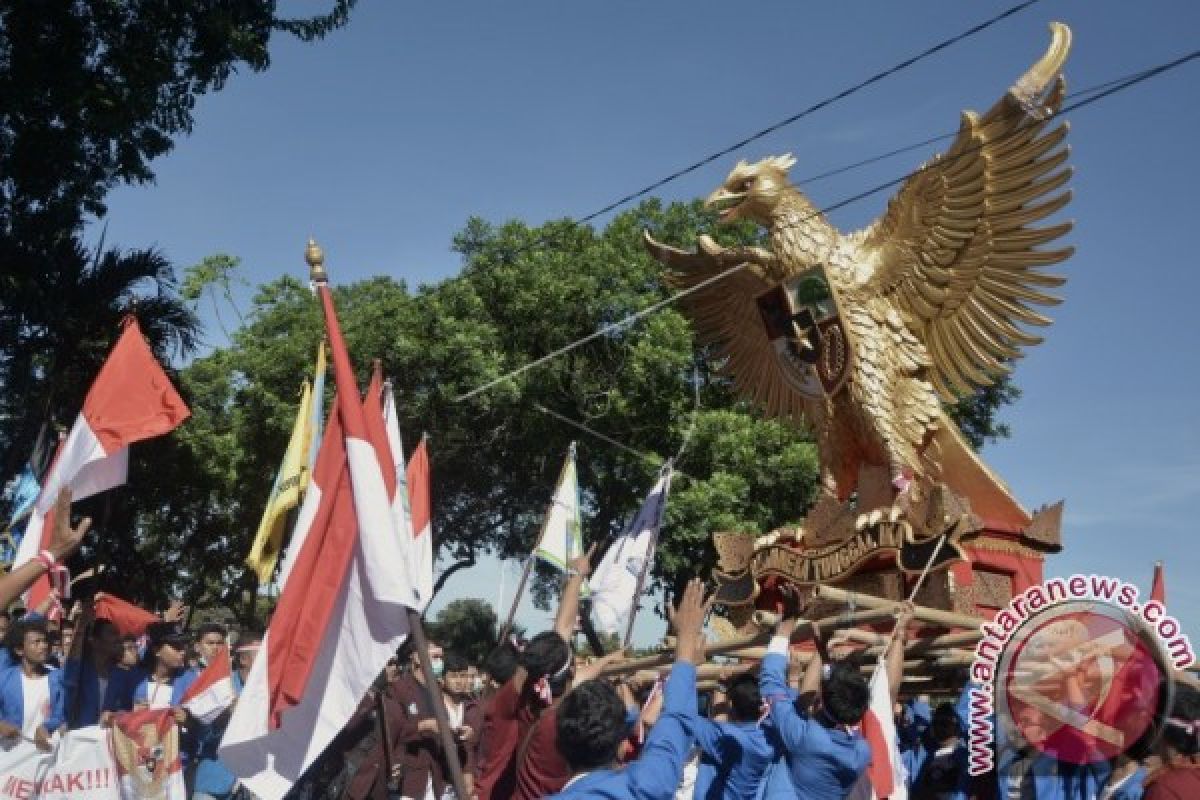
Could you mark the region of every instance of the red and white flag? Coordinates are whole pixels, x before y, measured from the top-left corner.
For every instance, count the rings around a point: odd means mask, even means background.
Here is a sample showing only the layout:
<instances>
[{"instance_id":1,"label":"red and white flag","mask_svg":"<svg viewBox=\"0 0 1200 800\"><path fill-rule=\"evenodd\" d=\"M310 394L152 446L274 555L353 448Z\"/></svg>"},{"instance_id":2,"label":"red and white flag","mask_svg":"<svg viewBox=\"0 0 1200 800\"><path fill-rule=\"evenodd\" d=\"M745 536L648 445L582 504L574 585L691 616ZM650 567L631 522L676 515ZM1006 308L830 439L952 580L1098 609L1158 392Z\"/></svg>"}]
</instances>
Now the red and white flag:
<instances>
[{"instance_id":1,"label":"red and white flag","mask_svg":"<svg viewBox=\"0 0 1200 800\"><path fill-rule=\"evenodd\" d=\"M866 771L846 799L851 800L908 800L907 772L899 750L894 718L890 681L884 664L880 663L874 672L870 685L870 704L861 724L861 731L871 748L871 760Z\"/></svg>"},{"instance_id":2,"label":"red and white flag","mask_svg":"<svg viewBox=\"0 0 1200 800\"><path fill-rule=\"evenodd\" d=\"M232 705L236 697L236 693L233 682L231 664L227 648L222 647L181 698L182 705L196 718L205 724L210 724Z\"/></svg>"},{"instance_id":3,"label":"red and white flag","mask_svg":"<svg viewBox=\"0 0 1200 800\"><path fill-rule=\"evenodd\" d=\"M180 425L191 413L149 348L135 319L130 316L114 347L86 395L82 409L48 472L13 562L14 569L35 558L49 543L54 526L53 507L61 488L71 487L73 501L78 501L123 484L127 478L129 446L135 442L168 433ZM49 594L50 582L43 575L30 589L25 603L28 608L38 607Z\"/></svg>"},{"instance_id":4,"label":"red and white flag","mask_svg":"<svg viewBox=\"0 0 1200 800\"><path fill-rule=\"evenodd\" d=\"M1151 593L1151 599L1162 605L1166 604L1165 595L1165 579L1162 562L1155 562Z\"/></svg>"},{"instance_id":5,"label":"red and white flag","mask_svg":"<svg viewBox=\"0 0 1200 800\"><path fill-rule=\"evenodd\" d=\"M359 394L328 286L320 283L317 290L324 308L337 388L335 411L330 417L289 552L279 602L220 747L221 759L251 792L265 800L283 797L351 717L370 685L408 633L407 606L413 598L406 570L395 568L404 558L391 510L385 476L394 469L385 437L372 436Z\"/></svg>"},{"instance_id":6,"label":"red and white flag","mask_svg":"<svg viewBox=\"0 0 1200 800\"><path fill-rule=\"evenodd\" d=\"M411 512L411 527L413 538L411 550L411 567L414 575L415 591L420 599L418 609L423 610L431 600L433 591L433 541L431 518L431 473L427 447L428 438L422 438L407 466L406 472Z\"/></svg>"}]
</instances>

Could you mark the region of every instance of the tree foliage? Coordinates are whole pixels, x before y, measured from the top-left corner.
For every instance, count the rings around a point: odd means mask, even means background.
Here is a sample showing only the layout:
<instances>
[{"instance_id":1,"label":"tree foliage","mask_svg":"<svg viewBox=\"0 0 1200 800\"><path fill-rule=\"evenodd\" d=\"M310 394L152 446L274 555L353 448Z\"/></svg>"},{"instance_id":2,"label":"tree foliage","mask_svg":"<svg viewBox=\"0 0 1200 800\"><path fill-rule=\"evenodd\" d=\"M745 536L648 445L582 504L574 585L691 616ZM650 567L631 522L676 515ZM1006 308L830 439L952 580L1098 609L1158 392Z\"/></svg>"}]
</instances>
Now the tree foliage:
<instances>
[{"instance_id":1,"label":"tree foliage","mask_svg":"<svg viewBox=\"0 0 1200 800\"><path fill-rule=\"evenodd\" d=\"M440 644L447 651L457 652L473 664L481 665L496 642L498 616L488 602L472 597L464 597L453 600L442 609L431 622L426 623L427 633L430 639Z\"/></svg>"}]
</instances>

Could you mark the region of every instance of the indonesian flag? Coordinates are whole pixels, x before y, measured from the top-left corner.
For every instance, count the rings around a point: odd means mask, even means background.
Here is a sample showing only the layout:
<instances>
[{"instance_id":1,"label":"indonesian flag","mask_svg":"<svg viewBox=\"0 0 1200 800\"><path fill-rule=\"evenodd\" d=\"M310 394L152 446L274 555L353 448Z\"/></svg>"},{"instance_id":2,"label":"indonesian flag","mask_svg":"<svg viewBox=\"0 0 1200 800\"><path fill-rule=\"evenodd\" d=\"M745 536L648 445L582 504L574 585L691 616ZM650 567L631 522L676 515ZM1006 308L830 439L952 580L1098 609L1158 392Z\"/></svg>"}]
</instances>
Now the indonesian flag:
<instances>
[{"instance_id":1,"label":"indonesian flag","mask_svg":"<svg viewBox=\"0 0 1200 800\"><path fill-rule=\"evenodd\" d=\"M204 724L210 724L232 705L236 696L233 684L230 660L227 649L223 646L185 693L181 700L183 707Z\"/></svg>"},{"instance_id":2,"label":"indonesian flag","mask_svg":"<svg viewBox=\"0 0 1200 800\"><path fill-rule=\"evenodd\" d=\"M1162 562L1155 562L1151 594L1151 599L1165 606L1165 579Z\"/></svg>"},{"instance_id":3,"label":"indonesian flag","mask_svg":"<svg viewBox=\"0 0 1200 800\"><path fill-rule=\"evenodd\" d=\"M251 792L265 800L283 797L347 722L376 676L408 634L406 603L411 603L412 589L400 564L404 557L391 512L386 477L393 468L386 439L372 434L359 394L328 286L320 283L318 291L325 313L337 394L289 552L279 602L220 747L220 758Z\"/></svg>"},{"instance_id":4,"label":"indonesian flag","mask_svg":"<svg viewBox=\"0 0 1200 800\"><path fill-rule=\"evenodd\" d=\"M116 343L85 398L83 407L46 476L13 563L13 570L33 559L49 544L54 526L53 507L61 488L70 486L74 502L126 483L129 447L134 442L168 433L180 425L191 413L149 348L135 319L129 316ZM43 575L32 586L26 599L27 608L35 608L43 603L50 591L49 581Z\"/></svg>"},{"instance_id":5,"label":"indonesian flag","mask_svg":"<svg viewBox=\"0 0 1200 800\"><path fill-rule=\"evenodd\" d=\"M408 464L406 472L411 512L411 527L413 539L410 551L410 562L414 577L414 590L419 598L417 610L422 612L431 599L433 591L433 550L431 518L431 472L427 449L428 439L423 437Z\"/></svg>"},{"instance_id":6,"label":"indonesian flag","mask_svg":"<svg viewBox=\"0 0 1200 800\"><path fill-rule=\"evenodd\" d=\"M149 625L161 621L158 616L122 599L107 593L98 593L94 599L95 618L109 620L121 635L139 637L145 633Z\"/></svg>"},{"instance_id":7,"label":"indonesian flag","mask_svg":"<svg viewBox=\"0 0 1200 800\"><path fill-rule=\"evenodd\" d=\"M861 730L871 749L871 759L867 770L848 796L848 800L908 800L907 772L899 751L897 733L895 727L890 683L885 665L880 663L874 672L870 685L870 705L862 721Z\"/></svg>"}]
</instances>

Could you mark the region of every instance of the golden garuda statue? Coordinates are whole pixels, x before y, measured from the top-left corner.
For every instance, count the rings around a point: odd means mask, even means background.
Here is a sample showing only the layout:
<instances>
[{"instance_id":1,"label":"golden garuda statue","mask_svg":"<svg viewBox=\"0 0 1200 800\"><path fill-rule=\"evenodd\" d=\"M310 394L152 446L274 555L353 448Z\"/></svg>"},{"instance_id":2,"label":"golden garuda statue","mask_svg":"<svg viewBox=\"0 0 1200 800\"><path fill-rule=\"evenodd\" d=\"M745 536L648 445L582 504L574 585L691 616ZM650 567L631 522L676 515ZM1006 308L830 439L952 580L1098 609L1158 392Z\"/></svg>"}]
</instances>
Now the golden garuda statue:
<instances>
[{"instance_id":1,"label":"golden garuda statue","mask_svg":"<svg viewBox=\"0 0 1200 800\"><path fill-rule=\"evenodd\" d=\"M849 514L861 530L864 512L900 513L939 483L968 500L976 514L1027 525L1029 518L967 444L941 405L1003 376L1024 348L1042 341L1027 328L1051 323L1033 307L1058 303L1047 291L1065 280L1042 269L1070 257L1073 248L1045 248L1071 230L1071 222L1045 223L1069 202L1066 124L1054 120L1066 92L1060 71L1070 49L1070 29L1054 22L1050 48L985 115L965 111L954 144L910 176L874 224L848 235L838 231L788 179L792 155L739 163L706 202L724 220L749 219L767 229L766 247L724 247L703 235L694 254L661 244L646 233L647 248L667 266L667 280L676 288L703 287L685 297L684 307L702 341L712 344L738 391L772 417L805 419L814 429L820 460L820 495L798 535L815 546L854 530L844 524ZM824 300L810 301L813 277L824 279Z\"/></svg>"}]
</instances>

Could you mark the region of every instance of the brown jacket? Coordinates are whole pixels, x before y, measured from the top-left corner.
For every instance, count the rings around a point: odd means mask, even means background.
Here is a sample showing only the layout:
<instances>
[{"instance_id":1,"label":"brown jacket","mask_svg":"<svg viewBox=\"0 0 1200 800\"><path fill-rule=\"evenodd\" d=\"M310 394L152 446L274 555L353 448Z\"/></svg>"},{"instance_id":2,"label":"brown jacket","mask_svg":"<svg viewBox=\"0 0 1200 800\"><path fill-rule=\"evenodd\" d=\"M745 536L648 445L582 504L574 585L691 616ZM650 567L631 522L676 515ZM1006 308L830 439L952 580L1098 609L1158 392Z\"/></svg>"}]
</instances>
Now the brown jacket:
<instances>
[{"instance_id":1,"label":"brown jacket","mask_svg":"<svg viewBox=\"0 0 1200 800\"><path fill-rule=\"evenodd\" d=\"M402 744L404 770L401 788L402 795L408 797L424 797L427 784L431 780L435 797L441 797L447 785L451 784L451 777L444 753L440 736L435 733L417 733L415 723L411 735ZM463 726L470 729L469 737L458 742L458 758L465 775L473 775L483 720L483 707L471 698L464 702ZM435 719L430 694L414 680L407 710L411 713L415 708L418 721Z\"/></svg>"},{"instance_id":2,"label":"brown jacket","mask_svg":"<svg viewBox=\"0 0 1200 800\"><path fill-rule=\"evenodd\" d=\"M358 758L358 766L342 796L346 800L387 800L387 788L388 778L377 713L379 701L369 692L346 726L347 730L360 729L361 742L355 751L347 753L347 758ZM407 676L384 689L382 701L389 739L392 764L403 763L403 742L416 734L417 719L408 713L408 699L411 694L410 688L400 686Z\"/></svg>"}]
</instances>

